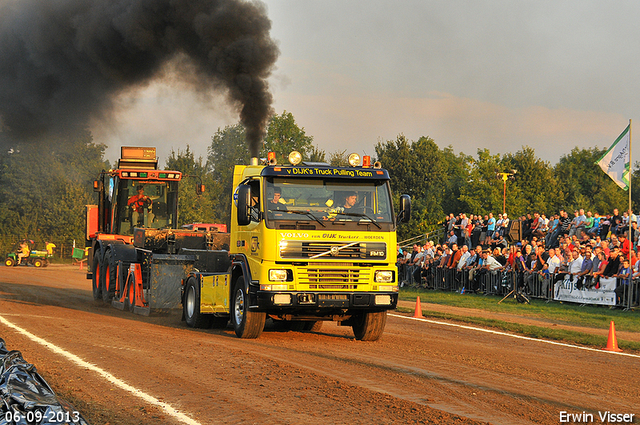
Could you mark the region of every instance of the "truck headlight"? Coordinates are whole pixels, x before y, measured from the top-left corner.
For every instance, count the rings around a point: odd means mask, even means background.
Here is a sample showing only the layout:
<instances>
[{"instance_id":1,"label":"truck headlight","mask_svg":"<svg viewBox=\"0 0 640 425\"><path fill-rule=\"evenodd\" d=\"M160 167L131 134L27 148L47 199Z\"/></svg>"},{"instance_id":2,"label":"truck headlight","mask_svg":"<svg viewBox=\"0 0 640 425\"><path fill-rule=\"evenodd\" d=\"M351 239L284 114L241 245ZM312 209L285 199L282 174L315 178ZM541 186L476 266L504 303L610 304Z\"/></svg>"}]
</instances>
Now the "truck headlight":
<instances>
[{"instance_id":1,"label":"truck headlight","mask_svg":"<svg viewBox=\"0 0 640 425\"><path fill-rule=\"evenodd\" d=\"M287 270L281 269L272 269L270 270L269 271L269 280L272 281L278 281L282 282L287 280Z\"/></svg>"},{"instance_id":2,"label":"truck headlight","mask_svg":"<svg viewBox=\"0 0 640 425\"><path fill-rule=\"evenodd\" d=\"M375 282L378 283L390 283L394 281L394 275L393 271L389 270L379 270L375 272Z\"/></svg>"}]
</instances>

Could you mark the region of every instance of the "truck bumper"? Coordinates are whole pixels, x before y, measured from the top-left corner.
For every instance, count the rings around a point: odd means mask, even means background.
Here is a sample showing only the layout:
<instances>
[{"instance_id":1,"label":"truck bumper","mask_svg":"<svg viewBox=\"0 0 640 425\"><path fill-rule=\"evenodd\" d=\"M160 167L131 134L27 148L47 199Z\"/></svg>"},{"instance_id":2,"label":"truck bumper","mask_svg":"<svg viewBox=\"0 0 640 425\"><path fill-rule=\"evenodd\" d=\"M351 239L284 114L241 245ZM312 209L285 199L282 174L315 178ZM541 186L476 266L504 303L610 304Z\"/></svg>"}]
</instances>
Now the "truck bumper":
<instances>
[{"instance_id":1,"label":"truck bumper","mask_svg":"<svg viewBox=\"0 0 640 425\"><path fill-rule=\"evenodd\" d=\"M313 311L322 312L328 312L332 310L388 310L396 308L398 299L398 292L359 292L351 293L329 292L280 292L258 291L256 295L257 299L257 310L272 312L275 311L302 311L309 312Z\"/></svg>"}]
</instances>

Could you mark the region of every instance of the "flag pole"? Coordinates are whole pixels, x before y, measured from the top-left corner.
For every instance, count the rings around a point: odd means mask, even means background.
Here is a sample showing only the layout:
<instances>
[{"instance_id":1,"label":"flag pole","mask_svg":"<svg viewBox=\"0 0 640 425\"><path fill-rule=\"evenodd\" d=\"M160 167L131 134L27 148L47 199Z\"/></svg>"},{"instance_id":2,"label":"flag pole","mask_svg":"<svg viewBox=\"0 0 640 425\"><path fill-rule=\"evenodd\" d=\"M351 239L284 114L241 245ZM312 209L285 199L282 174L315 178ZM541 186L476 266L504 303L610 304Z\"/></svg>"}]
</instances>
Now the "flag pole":
<instances>
[{"instance_id":1,"label":"flag pole","mask_svg":"<svg viewBox=\"0 0 640 425\"><path fill-rule=\"evenodd\" d=\"M631 221L632 209L632 186L631 186L633 167L631 146L632 142L631 139L632 131L631 124L633 120L629 119L629 170L628 179L629 205L628 209L629 213L629 244L630 242L629 261L630 265L629 270L627 305L627 309L631 310L632 286L632 274L633 266L631 263L631 250L635 248L634 246L634 242L632 238L632 225Z\"/></svg>"}]
</instances>

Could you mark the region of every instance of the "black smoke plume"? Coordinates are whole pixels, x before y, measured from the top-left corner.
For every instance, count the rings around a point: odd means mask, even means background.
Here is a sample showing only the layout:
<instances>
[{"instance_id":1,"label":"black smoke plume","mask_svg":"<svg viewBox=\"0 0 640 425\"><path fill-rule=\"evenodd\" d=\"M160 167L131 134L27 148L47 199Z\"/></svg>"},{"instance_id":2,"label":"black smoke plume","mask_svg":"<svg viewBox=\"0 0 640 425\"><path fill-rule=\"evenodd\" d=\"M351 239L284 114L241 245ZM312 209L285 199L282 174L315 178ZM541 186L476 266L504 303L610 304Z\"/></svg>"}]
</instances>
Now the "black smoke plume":
<instances>
[{"instance_id":1,"label":"black smoke plume","mask_svg":"<svg viewBox=\"0 0 640 425\"><path fill-rule=\"evenodd\" d=\"M51 131L87 124L91 118L108 119L115 109L114 100L121 93L129 89L146 85L168 68L177 73L178 78L204 94L225 90L230 102L238 109L241 121L245 127L252 156L257 156L271 109L272 100L267 81L279 53L276 43L269 37L271 23L266 14L266 7L258 1L217 0L0 0L0 131L5 138L26 140L37 138Z\"/></svg>"}]
</instances>

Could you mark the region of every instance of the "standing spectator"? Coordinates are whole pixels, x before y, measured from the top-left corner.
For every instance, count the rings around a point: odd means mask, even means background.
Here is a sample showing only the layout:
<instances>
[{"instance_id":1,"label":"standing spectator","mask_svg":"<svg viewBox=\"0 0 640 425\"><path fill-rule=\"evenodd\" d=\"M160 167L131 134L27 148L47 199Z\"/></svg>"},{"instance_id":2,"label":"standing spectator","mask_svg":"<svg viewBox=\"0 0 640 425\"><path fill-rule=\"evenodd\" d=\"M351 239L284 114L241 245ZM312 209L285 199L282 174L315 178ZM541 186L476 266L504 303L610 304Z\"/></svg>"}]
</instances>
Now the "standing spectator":
<instances>
[{"instance_id":1,"label":"standing spectator","mask_svg":"<svg viewBox=\"0 0 640 425\"><path fill-rule=\"evenodd\" d=\"M496 221L492 213L489 213L488 218L487 225L486 238L492 238L495 230L496 225Z\"/></svg>"},{"instance_id":2,"label":"standing spectator","mask_svg":"<svg viewBox=\"0 0 640 425\"><path fill-rule=\"evenodd\" d=\"M588 230L589 235L592 236L599 235L601 218L599 214L600 213L595 212L593 217L592 226L590 230Z\"/></svg>"},{"instance_id":3,"label":"standing spectator","mask_svg":"<svg viewBox=\"0 0 640 425\"><path fill-rule=\"evenodd\" d=\"M500 234L502 227L503 220L503 216L502 214L498 214L498 218L496 222L495 229L493 237L494 239L497 238L497 234Z\"/></svg>"},{"instance_id":4,"label":"standing spectator","mask_svg":"<svg viewBox=\"0 0 640 425\"><path fill-rule=\"evenodd\" d=\"M471 255L467 246L468 245L463 245L461 249L461 255L456 266L459 271L463 269L466 265L468 260L471 256Z\"/></svg>"},{"instance_id":5,"label":"standing spectator","mask_svg":"<svg viewBox=\"0 0 640 425\"><path fill-rule=\"evenodd\" d=\"M619 247L615 246L610 252L609 258L606 266L603 271L602 276L607 277L611 277L617 274L621 264L619 256L620 256L620 252Z\"/></svg>"},{"instance_id":6,"label":"standing spectator","mask_svg":"<svg viewBox=\"0 0 640 425\"><path fill-rule=\"evenodd\" d=\"M450 256L446 267L450 269L458 268L457 267L457 265L461 257L462 253L463 252L458 249L458 244L452 243L451 248L452 252Z\"/></svg>"},{"instance_id":7,"label":"standing spectator","mask_svg":"<svg viewBox=\"0 0 640 425\"><path fill-rule=\"evenodd\" d=\"M574 212L574 216L570 223L569 227L568 232L569 237L575 236L577 227L579 220L579 212L580 211L576 210Z\"/></svg>"},{"instance_id":8,"label":"standing spectator","mask_svg":"<svg viewBox=\"0 0 640 425\"><path fill-rule=\"evenodd\" d=\"M598 266L597 270L593 272L592 284L596 289L600 287L599 282L599 278L604 275L604 271L608 265L607 256L605 256L604 252L600 250L597 254L598 260Z\"/></svg>"},{"instance_id":9,"label":"standing spectator","mask_svg":"<svg viewBox=\"0 0 640 425\"><path fill-rule=\"evenodd\" d=\"M609 230L613 236L614 235L617 234L618 227L621 223L622 222L622 218L619 214L618 208L614 208L613 213L613 214L610 219L610 228ZM607 235L600 235L606 239Z\"/></svg>"},{"instance_id":10,"label":"standing spectator","mask_svg":"<svg viewBox=\"0 0 640 425\"><path fill-rule=\"evenodd\" d=\"M458 240L457 236L456 236L454 230L450 231L448 240L447 241L449 245L456 244L457 244Z\"/></svg>"},{"instance_id":11,"label":"standing spectator","mask_svg":"<svg viewBox=\"0 0 640 425\"><path fill-rule=\"evenodd\" d=\"M579 289L590 286L591 280L591 275L593 266L593 262L591 258L591 252L585 251L583 260L581 265L581 269L579 273L576 287Z\"/></svg>"},{"instance_id":12,"label":"standing spectator","mask_svg":"<svg viewBox=\"0 0 640 425\"><path fill-rule=\"evenodd\" d=\"M624 258L621 266L619 270L615 276L619 279L615 290L617 301L617 305L622 305L624 301L624 295L629 293L631 272L629 258Z\"/></svg>"},{"instance_id":13,"label":"standing spectator","mask_svg":"<svg viewBox=\"0 0 640 425\"><path fill-rule=\"evenodd\" d=\"M505 238L508 234L510 220L505 212L503 215L502 225L500 231L501 229L501 235L505 236Z\"/></svg>"},{"instance_id":14,"label":"standing spectator","mask_svg":"<svg viewBox=\"0 0 640 425\"><path fill-rule=\"evenodd\" d=\"M583 258L581 256L579 250L575 249L572 252L572 259L569 265L569 273L572 277L571 279L573 284L577 284L578 276L582 269Z\"/></svg>"},{"instance_id":15,"label":"standing spectator","mask_svg":"<svg viewBox=\"0 0 640 425\"><path fill-rule=\"evenodd\" d=\"M545 246L550 248L553 238L557 237L557 232L559 229L559 216L560 215L556 214L551 216L549 224L547 233L545 237Z\"/></svg>"},{"instance_id":16,"label":"standing spectator","mask_svg":"<svg viewBox=\"0 0 640 425\"><path fill-rule=\"evenodd\" d=\"M582 235L585 231L585 227L587 223L587 217L586 217L584 209L580 208L582 209L579 209L579 214L576 221L576 230L575 234L577 235L578 239L582 239Z\"/></svg>"},{"instance_id":17,"label":"standing spectator","mask_svg":"<svg viewBox=\"0 0 640 425\"><path fill-rule=\"evenodd\" d=\"M594 219L592 215L591 211L587 211L586 215L586 219L583 232L584 231L589 237L592 233L591 231L594 225Z\"/></svg>"}]
</instances>

